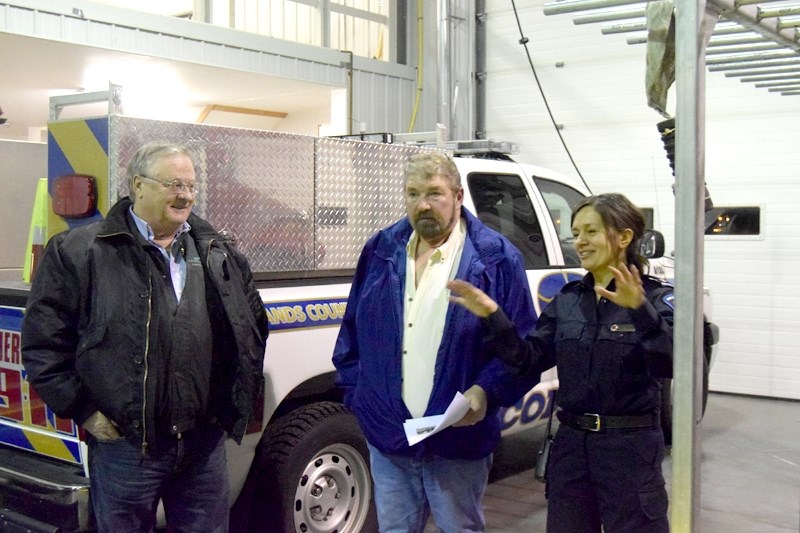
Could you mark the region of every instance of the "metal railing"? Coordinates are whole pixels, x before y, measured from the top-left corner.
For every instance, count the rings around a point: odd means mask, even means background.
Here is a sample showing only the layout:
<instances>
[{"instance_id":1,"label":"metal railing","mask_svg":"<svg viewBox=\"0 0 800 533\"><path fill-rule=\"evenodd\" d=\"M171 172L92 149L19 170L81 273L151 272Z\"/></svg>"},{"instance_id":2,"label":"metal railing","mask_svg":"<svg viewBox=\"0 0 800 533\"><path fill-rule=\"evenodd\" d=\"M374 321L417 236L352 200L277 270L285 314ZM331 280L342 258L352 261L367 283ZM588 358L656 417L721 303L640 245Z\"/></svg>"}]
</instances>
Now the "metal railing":
<instances>
[{"instance_id":1,"label":"metal railing","mask_svg":"<svg viewBox=\"0 0 800 533\"><path fill-rule=\"evenodd\" d=\"M789 2L782 0L706 0L706 9L720 17L705 51L706 64L710 72L723 71L726 77L737 78L746 83L755 83L755 88L762 88L788 96L800 95L800 2ZM574 14L573 21L576 25L602 23L600 31L603 35L628 34L627 43L633 45L648 43L645 16L645 7L648 2L640 0L557 0L544 5L544 15Z\"/></svg>"}]
</instances>

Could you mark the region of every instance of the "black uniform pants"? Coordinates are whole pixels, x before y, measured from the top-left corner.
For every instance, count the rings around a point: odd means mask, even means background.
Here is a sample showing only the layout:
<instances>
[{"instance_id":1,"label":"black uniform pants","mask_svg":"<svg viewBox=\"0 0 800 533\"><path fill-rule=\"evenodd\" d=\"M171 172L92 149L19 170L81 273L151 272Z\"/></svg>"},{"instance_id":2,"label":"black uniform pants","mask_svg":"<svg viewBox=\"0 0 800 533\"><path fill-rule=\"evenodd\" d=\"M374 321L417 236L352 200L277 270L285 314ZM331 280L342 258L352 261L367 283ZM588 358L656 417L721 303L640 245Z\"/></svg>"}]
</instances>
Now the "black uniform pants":
<instances>
[{"instance_id":1,"label":"black uniform pants","mask_svg":"<svg viewBox=\"0 0 800 533\"><path fill-rule=\"evenodd\" d=\"M667 514L668 500L661 466L665 451L662 432L659 428L641 429L610 429L600 432L589 432L561 425L553 443L547 477L547 494L548 504L547 533L598 533L602 530L606 533L669 533Z\"/></svg>"}]
</instances>

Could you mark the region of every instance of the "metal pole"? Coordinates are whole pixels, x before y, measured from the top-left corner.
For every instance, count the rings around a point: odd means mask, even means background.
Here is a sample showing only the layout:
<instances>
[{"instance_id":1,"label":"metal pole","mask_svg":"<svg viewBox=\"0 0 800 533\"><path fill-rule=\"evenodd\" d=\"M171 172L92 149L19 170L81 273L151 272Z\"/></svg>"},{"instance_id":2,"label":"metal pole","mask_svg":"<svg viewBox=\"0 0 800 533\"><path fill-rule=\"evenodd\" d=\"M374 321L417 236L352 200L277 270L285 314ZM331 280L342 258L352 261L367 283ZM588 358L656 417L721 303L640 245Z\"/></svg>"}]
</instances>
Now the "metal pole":
<instances>
[{"instance_id":1,"label":"metal pole","mask_svg":"<svg viewBox=\"0 0 800 533\"><path fill-rule=\"evenodd\" d=\"M445 125L449 134L451 124L450 121L450 93L451 89L450 76L451 63L450 58L449 28L450 20L450 0L440 0L438 5L439 7L438 20L439 26L438 31L439 35L438 48L438 70L439 74L437 82L437 96L438 100L437 113L437 123Z\"/></svg>"},{"instance_id":2,"label":"metal pole","mask_svg":"<svg viewBox=\"0 0 800 533\"><path fill-rule=\"evenodd\" d=\"M49 102L50 114L49 120L53 121L58 120L63 109L68 106L94 103L101 102L108 102L108 115L123 114L122 90L122 86L109 82L109 86L108 90L57 96L51 97Z\"/></svg>"},{"instance_id":3,"label":"metal pole","mask_svg":"<svg viewBox=\"0 0 800 533\"><path fill-rule=\"evenodd\" d=\"M633 18L640 18L645 16L645 7L625 10L601 11L592 12L585 15L578 15L572 18L575 25L586 24L619 20L625 20Z\"/></svg>"},{"instance_id":4,"label":"metal pole","mask_svg":"<svg viewBox=\"0 0 800 533\"><path fill-rule=\"evenodd\" d=\"M558 0L544 4L544 11L545 15L551 15L569 13L586 10L599 9L620 6L639 4L645 4L648 0Z\"/></svg>"},{"instance_id":5,"label":"metal pole","mask_svg":"<svg viewBox=\"0 0 800 533\"><path fill-rule=\"evenodd\" d=\"M796 65L800 65L800 58L790 59L773 59L754 62L738 62L715 65L709 65L708 70L712 72L719 71L752 70L758 68L767 68L765 69L777 68Z\"/></svg>"},{"instance_id":6,"label":"metal pole","mask_svg":"<svg viewBox=\"0 0 800 533\"><path fill-rule=\"evenodd\" d=\"M762 68L756 68L748 70L743 70L725 73L725 77L750 76L776 75L796 73L800 73L800 66L778 67L773 67L767 66Z\"/></svg>"},{"instance_id":7,"label":"metal pole","mask_svg":"<svg viewBox=\"0 0 800 533\"><path fill-rule=\"evenodd\" d=\"M793 80L800 80L800 71L793 73L778 74L764 75L747 75L741 78L740 82L757 82L770 81ZM728 73L725 77L731 77Z\"/></svg>"},{"instance_id":8,"label":"metal pole","mask_svg":"<svg viewBox=\"0 0 800 533\"><path fill-rule=\"evenodd\" d=\"M797 59L797 53L789 50L786 51L776 52L762 52L750 54L749 53L728 55L720 57L711 57L706 60L707 65L717 65L727 63L752 62L783 59L790 60Z\"/></svg>"},{"instance_id":9,"label":"metal pole","mask_svg":"<svg viewBox=\"0 0 800 533\"><path fill-rule=\"evenodd\" d=\"M475 116L475 126L473 134L473 138L478 139L484 139L486 135L486 69L487 25L486 0L476 0L475 7L475 78L474 82L475 92L474 110Z\"/></svg>"},{"instance_id":10,"label":"metal pole","mask_svg":"<svg viewBox=\"0 0 800 533\"><path fill-rule=\"evenodd\" d=\"M319 13L321 21L321 38L322 46L326 47L330 47L331 35L331 21L330 0L323 0L319 6Z\"/></svg>"},{"instance_id":11,"label":"metal pole","mask_svg":"<svg viewBox=\"0 0 800 533\"><path fill-rule=\"evenodd\" d=\"M675 0L676 31L676 227L675 292L673 410L672 483L670 502L672 533L690 533L696 531L700 506L700 460L699 429L696 421L701 417L702 330L704 174L704 121L705 97L704 58L705 38L702 31L705 0Z\"/></svg>"}]
</instances>

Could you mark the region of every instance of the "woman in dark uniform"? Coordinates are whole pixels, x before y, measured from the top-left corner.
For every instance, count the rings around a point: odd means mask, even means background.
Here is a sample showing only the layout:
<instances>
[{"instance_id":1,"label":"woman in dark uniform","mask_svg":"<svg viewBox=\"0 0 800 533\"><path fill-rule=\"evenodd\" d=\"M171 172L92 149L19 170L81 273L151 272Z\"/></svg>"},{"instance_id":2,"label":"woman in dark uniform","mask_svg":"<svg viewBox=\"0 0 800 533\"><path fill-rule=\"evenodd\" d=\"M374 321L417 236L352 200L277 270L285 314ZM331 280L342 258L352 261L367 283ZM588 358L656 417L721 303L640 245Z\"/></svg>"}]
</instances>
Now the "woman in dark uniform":
<instances>
[{"instance_id":1,"label":"woman in dark uniform","mask_svg":"<svg viewBox=\"0 0 800 533\"><path fill-rule=\"evenodd\" d=\"M574 208L571 222L575 249L587 273L583 279L567 284L542 313L532 334L522 340L502 310L483 292L460 279L449 283L453 300L483 318L488 331L487 342L492 352L523 375L538 374L556 365L559 379L558 418L561 423L553 444L547 474L548 532L626 532L668 533L668 500L661 465L666 450L659 423L660 379L672 376L673 287L642 273L647 261L637 253L645 225L640 211L622 194L604 194L590 197Z\"/></svg>"}]
</instances>

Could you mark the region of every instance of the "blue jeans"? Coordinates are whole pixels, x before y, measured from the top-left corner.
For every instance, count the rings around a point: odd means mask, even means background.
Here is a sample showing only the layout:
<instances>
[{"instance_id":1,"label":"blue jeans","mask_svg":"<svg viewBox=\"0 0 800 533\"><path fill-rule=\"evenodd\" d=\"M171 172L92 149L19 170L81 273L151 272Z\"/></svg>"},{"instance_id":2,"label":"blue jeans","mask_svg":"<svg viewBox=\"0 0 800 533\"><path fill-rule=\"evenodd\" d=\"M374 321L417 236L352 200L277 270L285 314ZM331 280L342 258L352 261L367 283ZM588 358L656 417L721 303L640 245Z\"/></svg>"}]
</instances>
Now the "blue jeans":
<instances>
[{"instance_id":1,"label":"blue jeans","mask_svg":"<svg viewBox=\"0 0 800 533\"><path fill-rule=\"evenodd\" d=\"M465 460L447 459L433 456L420 459L409 457L383 454L369 444L371 468L374 485L375 500L379 526L381 533L419 533L424 530L429 514L432 513L439 530L445 533L485 530L482 502L492 462L492 455L476 460Z\"/></svg>"},{"instance_id":2,"label":"blue jeans","mask_svg":"<svg viewBox=\"0 0 800 533\"><path fill-rule=\"evenodd\" d=\"M225 432L215 427L189 431L179 439L164 453L157 457L143 456L141 451L123 439L103 442L88 438L91 498L99 532L152 532L156 525L156 513L159 500L163 500L167 523L171 532L206 532L223 533L228 531L229 511L229 494L225 450Z\"/></svg>"}]
</instances>

